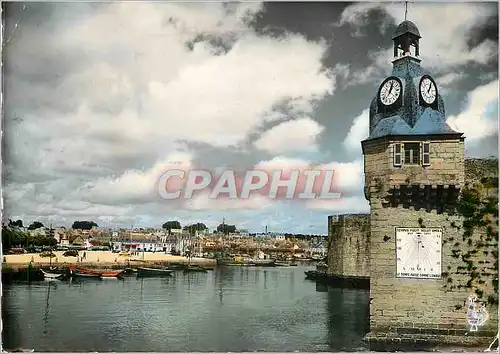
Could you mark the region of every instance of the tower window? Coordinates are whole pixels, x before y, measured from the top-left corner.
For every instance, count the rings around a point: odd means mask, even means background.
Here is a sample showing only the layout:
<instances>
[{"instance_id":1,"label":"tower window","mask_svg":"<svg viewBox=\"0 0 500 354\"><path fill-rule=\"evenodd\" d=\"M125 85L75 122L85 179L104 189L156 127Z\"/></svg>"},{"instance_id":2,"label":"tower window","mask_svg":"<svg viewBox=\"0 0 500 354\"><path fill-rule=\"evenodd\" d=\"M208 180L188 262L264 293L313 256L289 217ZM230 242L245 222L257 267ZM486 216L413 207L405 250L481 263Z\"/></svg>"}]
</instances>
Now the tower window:
<instances>
[{"instance_id":1,"label":"tower window","mask_svg":"<svg viewBox=\"0 0 500 354\"><path fill-rule=\"evenodd\" d=\"M398 143L395 143L394 146L394 166L401 166L402 164L402 144Z\"/></svg>"},{"instance_id":2,"label":"tower window","mask_svg":"<svg viewBox=\"0 0 500 354\"><path fill-rule=\"evenodd\" d=\"M420 156L420 143L405 143L404 146L404 163L410 165L415 165L419 164Z\"/></svg>"},{"instance_id":3,"label":"tower window","mask_svg":"<svg viewBox=\"0 0 500 354\"><path fill-rule=\"evenodd\" d=\"M423 142L422 145L422 165L425 166L429 166L430 164L430 143L426 142Z\"/></svg>"}]
</instances>

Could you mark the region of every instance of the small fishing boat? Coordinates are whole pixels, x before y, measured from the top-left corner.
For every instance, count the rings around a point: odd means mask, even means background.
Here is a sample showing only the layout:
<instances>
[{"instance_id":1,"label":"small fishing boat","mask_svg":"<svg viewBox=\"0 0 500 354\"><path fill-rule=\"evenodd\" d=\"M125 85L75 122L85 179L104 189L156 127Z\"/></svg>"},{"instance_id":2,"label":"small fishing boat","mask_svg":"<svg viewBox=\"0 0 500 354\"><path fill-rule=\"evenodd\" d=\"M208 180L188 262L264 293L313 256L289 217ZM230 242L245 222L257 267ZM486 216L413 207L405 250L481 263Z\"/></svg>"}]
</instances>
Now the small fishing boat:
<instances>
[{"instance_id":1,"label":"small fishing boat","mask_svg":"<svg viewBox=\"0 0 500 354\"><path fill-rule=\"evenodd\" d=\"M83 268L73 266L71 267L70 268L70 275L74 277L85 278L90 278L99 279L101 278L103 273L102 272L98 272L91 270Z\"/></svg>"},{"instance_id":2,"label":"small fishing boat","mask_svg":"<svg viewBox=\"0 0 500 354\"><path fill-rule=\"evenodd\" d=\"M281 261L276 261L274 264L275 266L280 267L289 267L290 265L290 263Z\"/></svg>"},{"instance_id":3,"label":"small fishing boat","mask_svg":"<svg viewBox=\"0 0 500 354\"><path fill-rule=\"evenodd\" d=\"M252 259L248 260L245 260L244 263L249 264L256 266L274 266L276 262L274 259Z\"/></svg>"},{"instance_id":4,"label":"small fishing boat","mask_svg":"<svg viewBox=\"0 0 500 354\"><path fill-rule=\"evenodd\" d=\"M295 267L299 265L296 263L291 263L290 262L289 266Z\"/></svg>"},{"instance_id":5,"label":"small fishing boat","mask_svg":"<svg viewBox=\"0 0 500 354\"><path fill-rule=\"evenodd\" d=\"M84 273L72 272L72 276L76 278L82 278L97 279L101 279L102 277L103 276L99 273Z\"/></svg>"},{"instance_id":6,"label":"small fishing boat","mask_svg":"<svg viewBox=\"0 0 500 354\"><path fill-rule=\"evenodd\" d=\"M139 267L137 269L137 276L140 277L147 277L166 276L170 276L174 271L170 269L153 268Z\"/></svg>"},{"instance_id":7,"label":"small fishing boat","mask_svg":"<svg viewBox=\"0 0 500 354\"><path fill-rule=\"evenodd\" d=\"M65 274L54 273L46 272L42 270L41 271L43 275L45 280L54 280L62 278L64 275Z\"/></svg>"}]
</instances>

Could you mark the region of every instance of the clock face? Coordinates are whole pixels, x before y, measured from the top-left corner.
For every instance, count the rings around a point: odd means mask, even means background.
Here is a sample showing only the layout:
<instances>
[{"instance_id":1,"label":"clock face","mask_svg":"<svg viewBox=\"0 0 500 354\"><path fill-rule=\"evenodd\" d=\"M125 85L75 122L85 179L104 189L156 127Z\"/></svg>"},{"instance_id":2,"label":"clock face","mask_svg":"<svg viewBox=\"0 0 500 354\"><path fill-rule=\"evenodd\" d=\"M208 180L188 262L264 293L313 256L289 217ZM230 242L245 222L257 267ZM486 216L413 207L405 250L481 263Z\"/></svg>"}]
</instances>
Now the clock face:
<instances>
[{"instance_id":1,"label":"clock face","mask_svg":"<svg viewBox=\"0 0 500 354\"><path fill-rule=\"evenodd\" d=\"M437 89L435 83L429 78L428 77L424 77L421 81L420 86L420 93L422 98L425 103L430 104L434 103L436 99L437 95Z\"/></svg>"},{"instance_id":2,"label":"clock face","mask_svg":"<svg viewBox=\"0 0 500 354\"><path fill-rule=\"evenodd\" d=\"M390 79L383 83L383 84L380 90L380 100L383 104L387 106L391 105L395 103L399 97L401 93L401 85L399 81L395 79Z\"/></svg>"},{"instance_id":3,"label":"clock face","mask_svg":"<svg viewBox=\"0 0 500 354\"><path fill-rule=\"evenodd\" d=\"M442 263L441 265L442 237L442 229L420 228L396 228L396 255L397 259L396 266L396 276L402 278L441 279Z\"/></svg>"}]
</instances>

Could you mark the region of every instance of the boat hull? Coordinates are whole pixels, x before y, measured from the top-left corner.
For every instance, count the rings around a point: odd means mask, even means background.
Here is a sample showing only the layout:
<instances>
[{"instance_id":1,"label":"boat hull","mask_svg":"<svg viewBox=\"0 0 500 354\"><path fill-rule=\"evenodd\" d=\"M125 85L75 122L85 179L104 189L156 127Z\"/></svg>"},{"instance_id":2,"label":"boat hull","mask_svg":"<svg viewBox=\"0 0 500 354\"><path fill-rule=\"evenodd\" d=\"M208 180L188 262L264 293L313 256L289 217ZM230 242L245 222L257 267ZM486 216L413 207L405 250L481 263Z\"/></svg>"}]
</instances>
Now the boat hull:
<instances>
[{"instance_id":1,"label":"boat hull","mask_svg":"<svg viewBox=\"0 0 500 354\"><path fill-rule=\"evenodd\" d=\"M41 271L43 275L45 280L55 280L60 279L65 275L63 274L51 273L41 270Z\"/></svg>"},{"instance_id":2,"label":"boat hull","mask_svg":"<svg viewBox=\"0 0 500 354\"><path fill-rule=\"evenodd\" d=\"M103 277L99 274L95 274L79 273L73 273L73 277L81 279L100 279Z\"/></svg>"},{"instance_id":3,"label":"boat hull","mask_svg":"<svg viewBox=\"0 0 500 354\"><path fill-rule=\"evenodd\" d=\"M233 258L226 258L222 259L217 259L217 265L233 265L237 264Z\"/></svg>"},{"instance_id":4,"label":"boat hull","mask_svg":"<svg viewBox=\"0 0 500 354\"><path fill-rule=\"evenodd\" d=\"M255 260L249 260L244 262L255 266L275 266L276 261L274 260L262 260L259 259Z\"/></svg>"},{"instance_id":5,"label":"boat hull","mask_svg":"<svg viewBox=\"0 0 500 354\"><path fill-rule=\"evenodd\" d=\"M91 270L83 268L75 267L71 267L70 269L70 273L73 277L86 278L92 278L99 279L101 278L103 273L102 272L98 272Z\"/></svg>"},{"instance_id":6,"label":"boat hull","mask_svg":"<svg viewBox=\"0 0 500 354\"><path fill-rule=\"evenodd\" d=\"M164 269L146 268L141 267L137 268L137 277L160 277L171 276L173 272L173 270L169 269Z\"/></svg>"},{"instance_id":7,"label":"boat hull","mask_svg":"<svg viewBox=\"0 0 500 354\"><path fill-rule=\"evenodd\" d=\"M118 270L120 271L114 271L106 272L102 273L102 277L105 278L116 278L121 277L124 271L122 270Z\"/></svg>"}]
</instances>

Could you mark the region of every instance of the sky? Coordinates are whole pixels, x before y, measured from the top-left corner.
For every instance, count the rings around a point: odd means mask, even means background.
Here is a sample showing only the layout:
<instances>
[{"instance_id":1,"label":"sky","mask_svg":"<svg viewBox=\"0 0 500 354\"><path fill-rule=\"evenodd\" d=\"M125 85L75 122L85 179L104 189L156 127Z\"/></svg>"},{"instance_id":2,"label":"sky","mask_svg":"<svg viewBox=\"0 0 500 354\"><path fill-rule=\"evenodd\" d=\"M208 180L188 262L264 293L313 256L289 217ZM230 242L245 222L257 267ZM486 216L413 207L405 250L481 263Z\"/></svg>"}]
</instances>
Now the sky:
<instances>
[{"instance_id":1,"label":"sky","mask_svg":"<svg viewBox=\"0 0 500 354\"><path fill-rule=\"evenodd\" d=\"M202 221L212 229L223 221L254 232L268 231L316 234L327 234L327 215L369 212L369 206L363 195L363 159L360 142L368 136L368 107L379 86L392 70L392 35L397 25L404 20L404 3L258 3L148 3L144 2L74 3L24 3L3 3L5 20L3 52L4 108L2 152L4 219L36 220L55 226L69 226L76 220L93 220L103 227L159 227L168 220L178 220L184 225ZM444 99L448 124L465 135L467 157L498 156L498 3L408 3L408 17L421 31L420 49L423 71L433 76ZM294 168L312 165L335 170L335 188L343 196L338 200L273 200L257 195L245 200L211 199L202 192L187 200L164 200L159 197L156 181L167 169L211 169Z\"/></svg>"}]
</instances>

